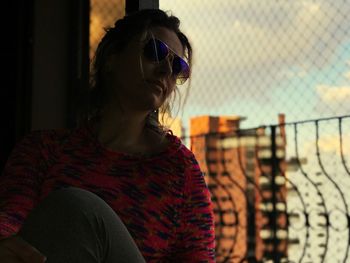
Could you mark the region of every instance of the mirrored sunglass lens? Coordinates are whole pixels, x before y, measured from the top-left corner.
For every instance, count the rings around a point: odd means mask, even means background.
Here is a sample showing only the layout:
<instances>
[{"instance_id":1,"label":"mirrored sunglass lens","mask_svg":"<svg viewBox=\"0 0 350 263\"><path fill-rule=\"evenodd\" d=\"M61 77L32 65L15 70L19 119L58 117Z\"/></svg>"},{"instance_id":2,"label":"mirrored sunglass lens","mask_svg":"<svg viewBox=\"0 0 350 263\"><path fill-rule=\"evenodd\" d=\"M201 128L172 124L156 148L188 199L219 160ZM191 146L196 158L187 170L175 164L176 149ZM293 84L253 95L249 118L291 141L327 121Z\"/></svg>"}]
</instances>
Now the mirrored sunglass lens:
<instances>
[{"instance_id":1,"label":"mirrored sunglass lens","mask_svg":"<svg viewBox=\"0 0 350 263\"><path fill-rule=\"evenodd\" d=\"M179 57L175 57L173 63L173 73L178 76L177 77L176 81L178 85L180 85L184 83L189 77L189 67L187 63L182 59Z\"/></svg>"},{"instance_id":2,"label":"mirrored sunglass lens","mask_svg":"<svg viewBox=\"0 0 350 263\"><path fill-rule=\"evenodd\" d=\"M167 46L162 42L158 40L155 40L157 49L158 56L159 60L161 60L165 58L166 57L167 57L169 51Z\"/></svg>"},{"instance_id":3,"label":"mirrored sunglass lens","mask_svg":"<svg viewBox=\"0 0 350 263\"><path fill-rule=\"evenodd\" d=\"M176 84L179 85L181 85L185 83L188 78L182 77L178 77L176 80Z\"/></svg>"},{"instance_id":4,"label":"mirrored sunglass lens","mask_svg":"<svg viewBox=\"0 0 350 263\"><path fill-rule=\"evenodd\" d=\"M182 70L182 66L181 59L177 57L175 57L173 61L172 70L173 70L173 74L178 75Z\"/></svg>"},{"instance_id":5,"label":"mirrored sunglass lens","mask_svg":"<svg viewBox=\"0 0 350 263\"><path fill-rule=\"evenodd\" d=\"M144 55L149 59L153 61L159 61L163 59L167 56L168 52L168 49L165 44L160 41L156 39L150 39L144 48Z\"/></svg>"},{"instance_id":6,"label":"mirrored sunglass lens","mask_svg":"<svg viewBox=\"0 0 350 263\"><path fill-rule=\"evenodd\" d=\"M179 61L180 60L181 69L179 73L180 74L184 77L187 78L189 77L189 70L190 72L188 64L182 59L180 57Z\"/></svg>"},{"instance_id":7,"label":"mirrored sunglass lens","mask_svg":"<svg viewBox=\"0 0 350 263\"><path fill-rule=\"evenodd\" d=\"M146 44L144 48L144 53L145 57L151 60L151 61L158 62L164 59L168 56L169 50L165 43L157 39L150 39ZM181 58L174 53L174 55L172 67L173 73L176 77L176 83L179 85L183 84L189 77L189 72L190 72L188 64Z\"/></svg>"}]
</instances>

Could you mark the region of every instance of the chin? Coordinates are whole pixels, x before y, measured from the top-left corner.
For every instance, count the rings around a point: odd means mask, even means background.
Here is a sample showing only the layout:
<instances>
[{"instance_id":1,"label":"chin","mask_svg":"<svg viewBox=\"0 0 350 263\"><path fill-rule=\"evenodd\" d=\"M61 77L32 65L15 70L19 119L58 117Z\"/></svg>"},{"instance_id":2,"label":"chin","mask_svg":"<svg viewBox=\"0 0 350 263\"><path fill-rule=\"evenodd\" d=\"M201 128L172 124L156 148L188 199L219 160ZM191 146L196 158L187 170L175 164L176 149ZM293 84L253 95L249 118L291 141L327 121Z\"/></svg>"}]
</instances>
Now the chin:
<instances>
[{"instance_id":1,"label":"chin","mask_svg":"<svg viewBox=\"0 0 350 263\"><path fill-rule=\"evenodd\" d=\"M145 109L153 111L158 109L163 105L164 101L158 97L152 96L151 97L143 99L142 104L143 105Z\"/></svg>"}]
</instances>

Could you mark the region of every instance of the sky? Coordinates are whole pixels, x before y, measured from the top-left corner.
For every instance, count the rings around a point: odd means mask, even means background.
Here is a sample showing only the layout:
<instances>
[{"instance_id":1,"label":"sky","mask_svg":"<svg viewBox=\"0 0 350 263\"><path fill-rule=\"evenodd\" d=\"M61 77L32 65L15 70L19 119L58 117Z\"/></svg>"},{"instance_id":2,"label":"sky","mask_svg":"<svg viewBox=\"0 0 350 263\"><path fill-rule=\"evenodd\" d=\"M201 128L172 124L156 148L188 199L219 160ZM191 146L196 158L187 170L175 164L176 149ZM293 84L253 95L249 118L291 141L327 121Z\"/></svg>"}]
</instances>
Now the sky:
<instances>
[{"instance_id":1,"label":"sky","mask_svg":"<svg viewBox=\"0 0 350 263\"><path fill-rule=\"evenodd\" d=\"M160 8L178 16L181 21L181 28L190 39L194 50L194 63L192 80L187 101L182 110L177 114L182 120L188 135L189 118L199 115L239 115L247 118L241 125L242 129L278 123L278 113L285 113L287 122L350 115L350 25L350 2L341 0L296 0L290 1L258 0L193 0L184 2L180 0L160 0ZM338 120L320 123L320 134L319 143L321 150L327 154L334 154L340 160ZM316 137L315 126L312 122L301 129L300 136L307 139L300 145L304 155L316 154L315 143ZM343 120L344 138L344 145L350 144L350 118ZM294 154L293 143L287 145L289 156ZM179 86L180 90L185 93L187 86ZM349 147L345 147L344 151L349 156Z\"/></svg>"},{"instance_id":2,"label":"sky","mask_svg":"<svg viewBox=\"0 0 350 263\"><path fill-rule=\"evenodd\" d=\"M235 115L247 117L241 124L241 128L249 128L261 125L277 124L278 113L285 113L287 122L350 114L350 15L350 2L341 0L295 0L291 1L263 0L188 0L159 0L160 8L178 16L181 21L181 28L189 38L194 50L194 64L191 85L178 86L183 99L188 90L189 95L183 108L177 113L176 103L172 114L181 118L182 124L186 129L185 135L189 135L189 118L201 115ZM125 6L121 0L109 0L99 1L92 1L91 32L90 39L92 53L103 32L103 28L113 25L115 18L123 16ZM323 123L320 144L324 152L339 152L336 124ZM306 125L306 133L310 133L313 141L315 136L314 125ZM350 118L344 120L345 134L349 134ZM305 154L311 149L304 142ZM349 135L344 137L345 141L350 143Z\"/></svg>"},{"instance_id":3,"label":"sky","mask_svg":"<svg viewBox=\"0 0 350 263\"><path fill-rule=\"evenodd\" d=\"M238 115L248 117L242 124L244 128L276 123L278 113L286 113L286 121L293 121L344 115L350 112L350 69L350 15L350 4L342 0L297 0L291 1L257 0L193 0L184 2L183 0L160 0L160 8L169 11L180 18L183 31L189 36L194 49L194 61L193 76L187 103L179 115L187 127L189 117L197 115ZM178 87L183 90L187 87Z\"/></svg>"},{"instance_id":4,"label":"sky","mask_svg":"<svg viewBox=\"0 0 350 263\"><path fill-rule=\"evenodd\" d=\"M278 113L284 113L288 122L350 115L350 15L350 2L342 0L191 0L160 0L160 9L169 10L181 19L181 27L191 41L194 51L194 63L192 80L188 100L182 111L178 114L187 130L189 118L199 115L239 115L247 118L241 125L242 129L278 123ZM342 229L346 229L346 217L342 213L345 209L339 190L324 174L330 175L350 205L350 179L341 160L339 138L339 124L336 120L320 121L318 139L314 122L306 123L298 126L298 137L299 157L307 159L303 169L313 181L319 183L328 208L331 224ZM325 219L318 215L318 194L299 170L293 173L288 173L288 178L297 185L313 216L312 222L316 224ZM329 248L326 262L342 262L347 245L348 231L337 231L330 229L329 242L340 244ZM343 120L343 143L346 162L350 168L350 117ZM310 231L310 262L317 262L320 251L319 244L321 240L317 231ZM287 158L295 156L294 126L287 126ZM289 194L288 207L300 209L301 201ZM298 236L302 244L306 228L294 230L290 229L289 235ZM301 251L298 245L294 250L290 250L290 259L297 262ZM187 86L179 86L180 90L185 93ZM305 222L298 222L305 227Z\"/></svg>"},{"instance_id":5,"label":"sky","mask_svg":"<svg viewBox=\"0 0 350 263\"><path fill-rule=\"evenodd\" d=\"M180 118L189 135L189 119L199 115L236 115L248 118L241 123L241 128L251 128L263 125L277 124L278 113L284 113L288 122L350 115L350 15L350 2L345 0L159 0L161 10L167 10L181 19L181 28L189 38L194 50L194 64L191 85L178 86L183 99L188 90L189 94L186 103L178 114L175 106L173 114ZM303 165L303 169L313 181L321 184L320 188L329 208L333 209L330 214L330 222L339 225L347 223L345 218L341 213L345 208L337 189L324 174L326 172L340 188L350 206L350 175L346 173L341 158L339 128L338 119L319 122L319 138L317 138L315 122L310 122L298 125L298 137L299 157L308 161ZM102 28L112 26L116 16L121 17L124 11L123 0L92 0L93 14L91 18L91 31L90 40L92 53L103 32ZM317 216L318 195L299 170L295 172L288 172L286 176L296 184L313 212ZM348 231L335 232L333 228L329 242L341 244L330 249L326 261L342 260L346 246L348 235ZM343 123L343 143L346 163L350 169L350 118L344 118ZM296 156L294 135L294 126L286 126L287 145L287 159ZM310 250L314 251L310 262L317 262L318 238L315 231ZM289 209L297 208L300 212L300 201L289 195L288 204ZM289 235L299 235L301 242L305 229L296 230L290 229ZM290 258L297 261L300 251L299 247L290 253ZM319 217L311 221L317 223L323 219ZM305 222L300 221L299 225L303 226ZM320 163L325 167L323 172Z\"/></svg>"}]
</instances>

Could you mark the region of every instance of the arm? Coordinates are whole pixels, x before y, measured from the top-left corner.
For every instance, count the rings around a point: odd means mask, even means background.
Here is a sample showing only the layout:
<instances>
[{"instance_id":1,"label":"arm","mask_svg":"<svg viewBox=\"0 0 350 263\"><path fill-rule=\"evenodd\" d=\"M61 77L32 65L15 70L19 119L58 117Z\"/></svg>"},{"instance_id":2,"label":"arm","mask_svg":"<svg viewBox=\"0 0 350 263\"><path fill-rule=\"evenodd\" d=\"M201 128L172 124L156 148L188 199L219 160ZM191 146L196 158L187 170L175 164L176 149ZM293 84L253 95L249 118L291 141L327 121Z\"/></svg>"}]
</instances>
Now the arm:
<instances>
[{"instance_id":1,"label":"arm","mask_svg":"<svg viewBox=\"0 0 350 263\"><path fill-rule=\"evenodd\" d=\"M40 189L40 174L39 169L42 158L40 149L42 144L39 132L33 132L23 138L21 142L16 145L11 154L0 177L0 239L10 236L17 233L29 212L35 205L38 200Z\"/></svg>"},{"instance_id":2,"label":"arm","mask_svg":"<svg viewBox=\"0 0 350 263\"><path fill-rule=\"evenodd\" d=\"M185 172L184 204L181 216L181 225L179 231L179 237L178 244L179 248L176 257L177 262L215 262L215 243L214 222L213 207L210 193L204 179L203 174L200 170L198 163L192 153L188 165Z\"/></svg>"}]
</instances>

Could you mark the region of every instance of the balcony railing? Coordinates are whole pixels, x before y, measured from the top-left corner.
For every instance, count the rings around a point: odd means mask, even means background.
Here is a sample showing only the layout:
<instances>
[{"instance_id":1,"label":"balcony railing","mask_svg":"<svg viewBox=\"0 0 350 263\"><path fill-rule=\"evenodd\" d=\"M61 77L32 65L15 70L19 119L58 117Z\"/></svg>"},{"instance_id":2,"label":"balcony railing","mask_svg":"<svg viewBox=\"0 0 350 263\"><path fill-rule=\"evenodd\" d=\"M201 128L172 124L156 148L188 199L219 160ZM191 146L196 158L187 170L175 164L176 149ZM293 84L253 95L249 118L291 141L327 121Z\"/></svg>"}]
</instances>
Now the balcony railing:
<instances>
[{"instance_id":1,"label":"balcony railing","mask_svg":"<svg viewBox=\"0 0 350 263\"><path fill-rule=\"evenodd\" d=\"M238 130L227 133L214 133L191 137L191 147L199 161L209 188L211 190L215 216L217 262L349 262L350 230L350 187L350 115L331 118L279 124L244 130ZM208 145L200 151L195 148L198 137L202 145Z\"/></svg>"}]
</instances>

